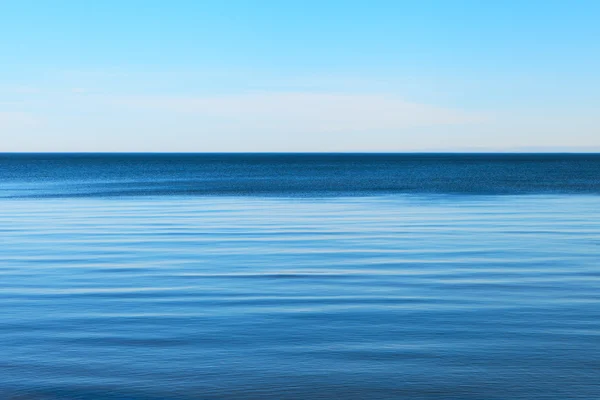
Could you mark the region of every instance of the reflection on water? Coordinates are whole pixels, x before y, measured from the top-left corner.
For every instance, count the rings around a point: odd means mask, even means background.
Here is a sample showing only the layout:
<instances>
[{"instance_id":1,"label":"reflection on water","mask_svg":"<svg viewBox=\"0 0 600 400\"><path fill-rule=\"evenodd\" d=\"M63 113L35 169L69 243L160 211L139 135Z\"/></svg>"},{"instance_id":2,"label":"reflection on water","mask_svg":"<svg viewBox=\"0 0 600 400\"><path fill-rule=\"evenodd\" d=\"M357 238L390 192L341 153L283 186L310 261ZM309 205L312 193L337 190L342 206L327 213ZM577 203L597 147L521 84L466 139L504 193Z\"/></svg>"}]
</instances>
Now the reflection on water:
<instances>
[{"instance_id":1,"label":"reflection on water","mask_svg":"<svg viewBox=\"0 0 600 400\"><path fill-rule=\"evenodd\" d=\"M110 198L0 199L0 397L22 399L255 399L274 398L339 399L600 399L600 197L579 195L480 196L420 195L357 197L296 198L141 196Z\"/></svg>"}]
</instances>

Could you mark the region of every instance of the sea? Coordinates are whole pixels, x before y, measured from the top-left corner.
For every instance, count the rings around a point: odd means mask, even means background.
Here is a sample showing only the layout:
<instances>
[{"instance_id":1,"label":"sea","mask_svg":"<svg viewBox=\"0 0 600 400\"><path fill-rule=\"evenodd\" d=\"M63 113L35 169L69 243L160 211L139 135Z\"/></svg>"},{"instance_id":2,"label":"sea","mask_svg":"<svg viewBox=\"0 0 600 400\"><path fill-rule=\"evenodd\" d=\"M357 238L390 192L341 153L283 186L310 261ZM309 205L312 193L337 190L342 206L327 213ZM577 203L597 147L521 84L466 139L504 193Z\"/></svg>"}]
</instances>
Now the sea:
<instances>
[{"instance_id":1,"label":"sea","mask_svg":"<svg viewBox=\"0 0 600 400\"><path fill-rule=\"evenodd\" d=\"M0 399L46 400L71 399L133 400L152 399L402 399L439 400L600 399L600 154L14 154L0 154Z\"/></svg>"}]
</instances>

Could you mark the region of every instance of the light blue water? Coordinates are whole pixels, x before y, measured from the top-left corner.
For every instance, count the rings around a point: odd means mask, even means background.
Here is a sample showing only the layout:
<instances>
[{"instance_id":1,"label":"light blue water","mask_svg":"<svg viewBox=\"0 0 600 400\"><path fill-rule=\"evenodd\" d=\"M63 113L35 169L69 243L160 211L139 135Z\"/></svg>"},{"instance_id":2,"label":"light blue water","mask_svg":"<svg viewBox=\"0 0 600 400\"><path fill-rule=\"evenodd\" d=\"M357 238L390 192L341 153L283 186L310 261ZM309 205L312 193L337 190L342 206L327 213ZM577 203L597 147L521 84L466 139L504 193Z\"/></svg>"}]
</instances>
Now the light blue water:
<instances>
[{"instance_id":1,"label":"light blue water","mask_svg":"<svg viewBox=\"0 0 600 400\"><path fill-rule=\"evenodd\" d=\"M0 204L0 399L549 399L600 399L600 195L576 193L562 193L516 195L401 193L311 196L217 195L167 194L78 196L100 178L91 175L83 185L78 179L77 195L64 195L72 183L54 178L18 179L13 165ZM54 196L39 196L51 189ZM27 195L14 196L16 188Z\"/></svg>"}]
</instances>

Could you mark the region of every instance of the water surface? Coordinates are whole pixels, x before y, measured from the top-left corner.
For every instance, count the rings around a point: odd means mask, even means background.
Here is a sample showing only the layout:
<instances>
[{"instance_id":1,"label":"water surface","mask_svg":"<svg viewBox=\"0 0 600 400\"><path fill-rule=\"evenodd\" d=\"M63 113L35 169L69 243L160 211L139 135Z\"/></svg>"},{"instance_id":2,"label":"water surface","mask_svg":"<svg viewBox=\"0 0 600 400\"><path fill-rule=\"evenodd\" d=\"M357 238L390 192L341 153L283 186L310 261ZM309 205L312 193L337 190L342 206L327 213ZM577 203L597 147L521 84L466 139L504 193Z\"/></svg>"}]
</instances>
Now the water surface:
<instances>
[{"instance_id":1,"label":"water surface","mask_svg":"<svg viewBox=\"0 0 600 400\"><path fill-rule=\"evenodd\" d=\"M600 157L596 155L408 155L182 155L1 155L0 169L0 398L12 399L600 399Z\"/></svg>"}]
</instances>

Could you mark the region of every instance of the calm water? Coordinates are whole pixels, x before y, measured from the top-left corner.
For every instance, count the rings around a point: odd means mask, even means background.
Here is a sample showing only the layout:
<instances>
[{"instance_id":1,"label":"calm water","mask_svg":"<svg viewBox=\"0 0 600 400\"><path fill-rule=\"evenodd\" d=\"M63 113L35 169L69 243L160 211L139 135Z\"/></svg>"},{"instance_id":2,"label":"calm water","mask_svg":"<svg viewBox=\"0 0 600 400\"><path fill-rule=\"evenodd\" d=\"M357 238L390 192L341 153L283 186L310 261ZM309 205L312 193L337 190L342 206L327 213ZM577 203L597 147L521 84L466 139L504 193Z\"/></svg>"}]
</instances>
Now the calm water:
<instances>
[{"instance_id":1,"label":"calm water","mask_svg":"<svg viewBox=\"0 0 600 400\"><path fill-rule=\"evenodd\" d=\"M600 399L600 155L295 155L0 155L0 399L577 399Z\"/></svg>"}]
</instances>

